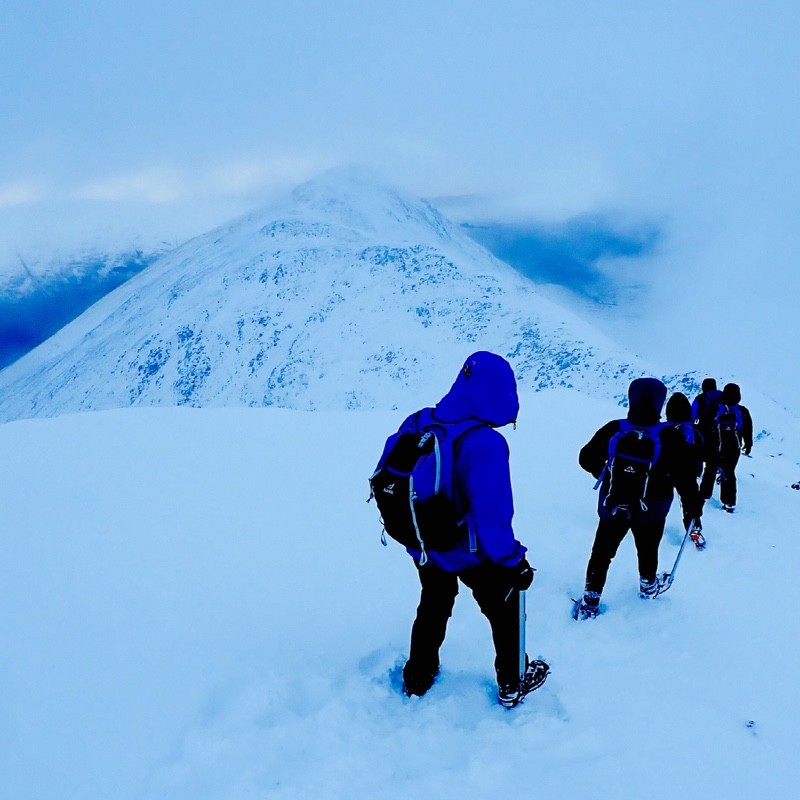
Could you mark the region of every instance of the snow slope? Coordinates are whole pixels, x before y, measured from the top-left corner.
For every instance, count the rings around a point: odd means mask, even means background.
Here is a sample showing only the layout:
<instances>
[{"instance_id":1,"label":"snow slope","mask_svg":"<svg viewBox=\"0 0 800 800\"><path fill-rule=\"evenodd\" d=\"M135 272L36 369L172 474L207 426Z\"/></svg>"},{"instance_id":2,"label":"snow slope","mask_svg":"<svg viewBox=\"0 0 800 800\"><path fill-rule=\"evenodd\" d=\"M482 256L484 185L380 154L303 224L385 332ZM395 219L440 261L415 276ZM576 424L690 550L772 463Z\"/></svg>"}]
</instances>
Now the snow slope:
<instances>
[{"instance_id":1,"label":"snow slope","mask_svg":"<svg viewBox=\"0 0 800 800\"><path fill-rule=\"evenodd\" d=\"M507 354L525 388L558 386L605 387L610 380L620 395L629 377L643 369L633 357L576 316L539 295L531 283L477 245L424 201L404 195L367 170L343 167L299 187L283 205L252 214L186 243L98 302L58 334L0 373L0 420L132 406L276 406L306 410L402 407L416 397L427 381L448 379L453 365L480 348Z\"/></svg>"},{"instance_id":2,"label":"snow slope","mask_svg":"<svg viewBox=\"0 0 800 800\"><path fill-rule=\"evenodd\" d=\"M3 518L3 556L0 562L0 763L4 796L18 800L218 799L548 797L635 800L651 793L684 798L789 798L800 776L795 754L800 624L790 601L800 566L800 544L794 527L800 496L786 485L797 478L798 424L774 410L751 405L757 428L768 428L740 468L739 512L729 517L713 501L705 514L708 550L686 552L672 590L653 603L637 599L635 557L627 540L613 563L606 592L607 613L595 622L575 623L569 617L569 595L580 590L595 523L593 480L576 466L577 451L599 425L620 413L617 406L571 389L523 393L519 428L503 430L510 443L516 503L515 527L539 572L528 597L528 650L553 664L550 681L518 709L507 713L493 702L491 635L467 591L461 593L444 647L442 678L425 699L406 700L392 688L390 673L403 657L419 591L411 562L398 546L381 547L376 510L365 503L368 477L386 436L408 410L312 413L278 409L127 409L0 425L0 512ZM680 540L678 511L674 508L661 550L661 569L670 568ZM416 404L435 402L451 383L430 384Z\"/></svg>"}]
</instances>

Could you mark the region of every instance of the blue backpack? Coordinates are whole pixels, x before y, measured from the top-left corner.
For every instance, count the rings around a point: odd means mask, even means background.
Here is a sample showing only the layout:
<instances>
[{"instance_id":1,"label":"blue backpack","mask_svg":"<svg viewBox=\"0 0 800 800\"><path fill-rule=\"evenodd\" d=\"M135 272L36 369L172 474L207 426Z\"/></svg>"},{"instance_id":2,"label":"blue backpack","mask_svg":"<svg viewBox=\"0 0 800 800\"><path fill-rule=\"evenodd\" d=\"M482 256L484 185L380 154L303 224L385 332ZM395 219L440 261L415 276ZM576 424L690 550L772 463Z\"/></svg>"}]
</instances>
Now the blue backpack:
<instances>
[{"instance_id":1,"label":"blue backpack","mask_svg":"<svg viewBox=\"0 0 800 800\"><path fill-rule=\"evenodd\" d=\"M474 419L452 424L440 423L430 419L430 409L424 409L416 414L410 424L388 438L375 471L369 480L371 492L368 502L374 497L380 513L384 532L405 547L421 551L420 565L427 562L427 550L443 552L453 549L466 534L455 507L453 480L456 444L468 431L485 424ZM420 428L419 421L424 413L425 417Z\"/></svg>"},{"instance_id":2,"label":"blue backpack","mask_svg":"<svg viewBox=\"0 0 800 800\"><path fill-rule=\"evenodd\" d=\"M621 429L610 438L608 459L595 488L601 484L604 477L608 473L608 492L604 500L604 505L611 509L612 514L623 513L630 518L632 510L647 511L647 506L645 501L652 469L659 457L661 449L660 431L669 423L660 423L650 426L636 426L626 420L618 420Z\"/></svg>"}]
</instances>

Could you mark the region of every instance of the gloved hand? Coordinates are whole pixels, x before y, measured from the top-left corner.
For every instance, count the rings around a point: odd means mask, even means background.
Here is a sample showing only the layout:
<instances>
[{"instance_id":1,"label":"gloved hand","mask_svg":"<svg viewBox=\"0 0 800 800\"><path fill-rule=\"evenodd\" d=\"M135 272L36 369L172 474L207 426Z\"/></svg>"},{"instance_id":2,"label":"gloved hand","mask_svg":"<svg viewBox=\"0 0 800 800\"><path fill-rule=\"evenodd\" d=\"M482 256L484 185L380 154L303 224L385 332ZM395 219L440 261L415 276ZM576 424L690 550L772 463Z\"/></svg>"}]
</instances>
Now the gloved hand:
<instances>
[{"instance_id":1,"label":"gloved hand","mask_svg":"<svg viewBox=\"0 0 800 800\"><path fill-rule=\"evenodd\" d=\"M534 570L524 556L518 564L511 568L514 573L513 584L513 588L519 591L524 591L528 589L532 583L534 575Z\"/></svg>"}]
</instances>

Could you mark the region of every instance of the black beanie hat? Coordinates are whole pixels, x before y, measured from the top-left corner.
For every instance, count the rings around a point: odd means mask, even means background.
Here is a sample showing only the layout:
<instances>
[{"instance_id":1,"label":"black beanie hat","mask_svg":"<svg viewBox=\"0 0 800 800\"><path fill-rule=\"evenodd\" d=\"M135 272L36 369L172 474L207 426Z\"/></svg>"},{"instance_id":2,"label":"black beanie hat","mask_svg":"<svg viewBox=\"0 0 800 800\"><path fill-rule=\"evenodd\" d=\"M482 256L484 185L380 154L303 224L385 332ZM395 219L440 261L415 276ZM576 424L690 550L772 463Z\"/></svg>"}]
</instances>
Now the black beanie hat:
<instances>
[{"instance_id":1,"label":"black beanie hat","mask_svg":"<svg viewBox=\"0 0 800 800\"><path fill-rule=\"evenodd\" d=\"M681 392L675 392L669 399L666 405L666 420L672 422L691 422L692 416L691 404L687 397Z\"/></svg>"},{"instance_id":2,"label":"black beanie hat","mask_svg":"<svg viewBox=\"0 0 800 800\"><path fill-rule=\"evenodd\" d=\"M727 383L722 390L721 402L726 405L738 404L741 400L741 394L740 387L734 383Z\"/></svg>"},{"instance_id":3,"label":"black beanie hat","mask_svg":"<svg viewBox=\"0 0 800 800\"><path fill-rule=\"evenodd\" d=\"M704 379L701 385L701 388L703 392L717 389L716 378L710 377Z\"/></svg>"}]
</instances>

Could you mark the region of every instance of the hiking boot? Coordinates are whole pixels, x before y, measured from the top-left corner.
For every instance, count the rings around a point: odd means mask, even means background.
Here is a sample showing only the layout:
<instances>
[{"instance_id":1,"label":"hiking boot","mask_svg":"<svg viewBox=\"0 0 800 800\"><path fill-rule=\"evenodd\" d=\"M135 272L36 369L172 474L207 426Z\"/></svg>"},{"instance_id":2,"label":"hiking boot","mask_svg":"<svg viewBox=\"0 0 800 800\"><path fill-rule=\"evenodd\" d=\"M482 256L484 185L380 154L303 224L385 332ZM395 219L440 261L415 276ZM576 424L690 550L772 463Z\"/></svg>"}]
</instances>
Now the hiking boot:
<instances>
[{"instance_id":1,"label":"hiking boot","mask_svg":"<svg viewBox=\"0 0 800 800\"><path fill-rule=\"evenodd\" d=\"M642 599L656 599L662 588L662 583L657 577L652 581L647 581L641 577L640 580L639 597Z\"/></svg>"},{"instance_id":2,"label":"hiking boot","mask_svg":"<svg viewBox=\"0 0 800 800\"><path fill-rule=\"evenodd\" d=\"M692 542L699 551L705 548L706 542L702 532L702 524L699 518L693 521L691 530L689 532L689 536Z\"/></svg>"},{"instance_id":3,"label":"hiking boot","mask_svg":"<svg viewBox=\"0 0 800 800\"><path fill-rule=\"evenodd\" d=\"M595 619L599 614L600 593L594 592L585 592L581 601L577 601L573 613L573 618L577 620Z\"/></svg>"},{"instance_id":4,"label":"hiking boot","mask_svg":"<svg viewBox=\"0 0 800 800\"><path fill-rule=\"evenodd\" d=\"M516 684L501 684L498 688L498 702L505 708L509 709L518 705L530 693L541 686L545 682L550 670L549 666L546 662L539 660L529 661L526 656L527 665L525 672Z\"/></svg>"},{"instance_id":5,"label":"hiking boot","mask_svg":"<svg viewBox=\"0 0 800 800\"><path fill-rule=\"evenodd\" d=\"M735 509L735 505L731 504L723 504L722 507L723 510L729 513L734 513Z\"/></svg>"},{"instance_id":6,"label":"hiking boot","mask_svg":"<svg viewBox=\"0 0 800 800\"><path fill-rule=\"evenodd\" d=\"M695 529L690 534L690 539L694 544L697 550L701 550L705 548L706 544L705 539L703 535L699 530Z\"/></svg>"},{"instance_id":7,"label":"hiking boot","mask_svg":"<svg viewBox=\"0 0 800 800\"><path fill-rule=\"evenodd\" d=\"M422 697L433 685L439 673L439 665L432 671L417 672L413 668L409 670L409 662L406 662L403 672L403 679L402 690L403 694L409 697L415 696Z\"/></svg>"}]
</instances>

